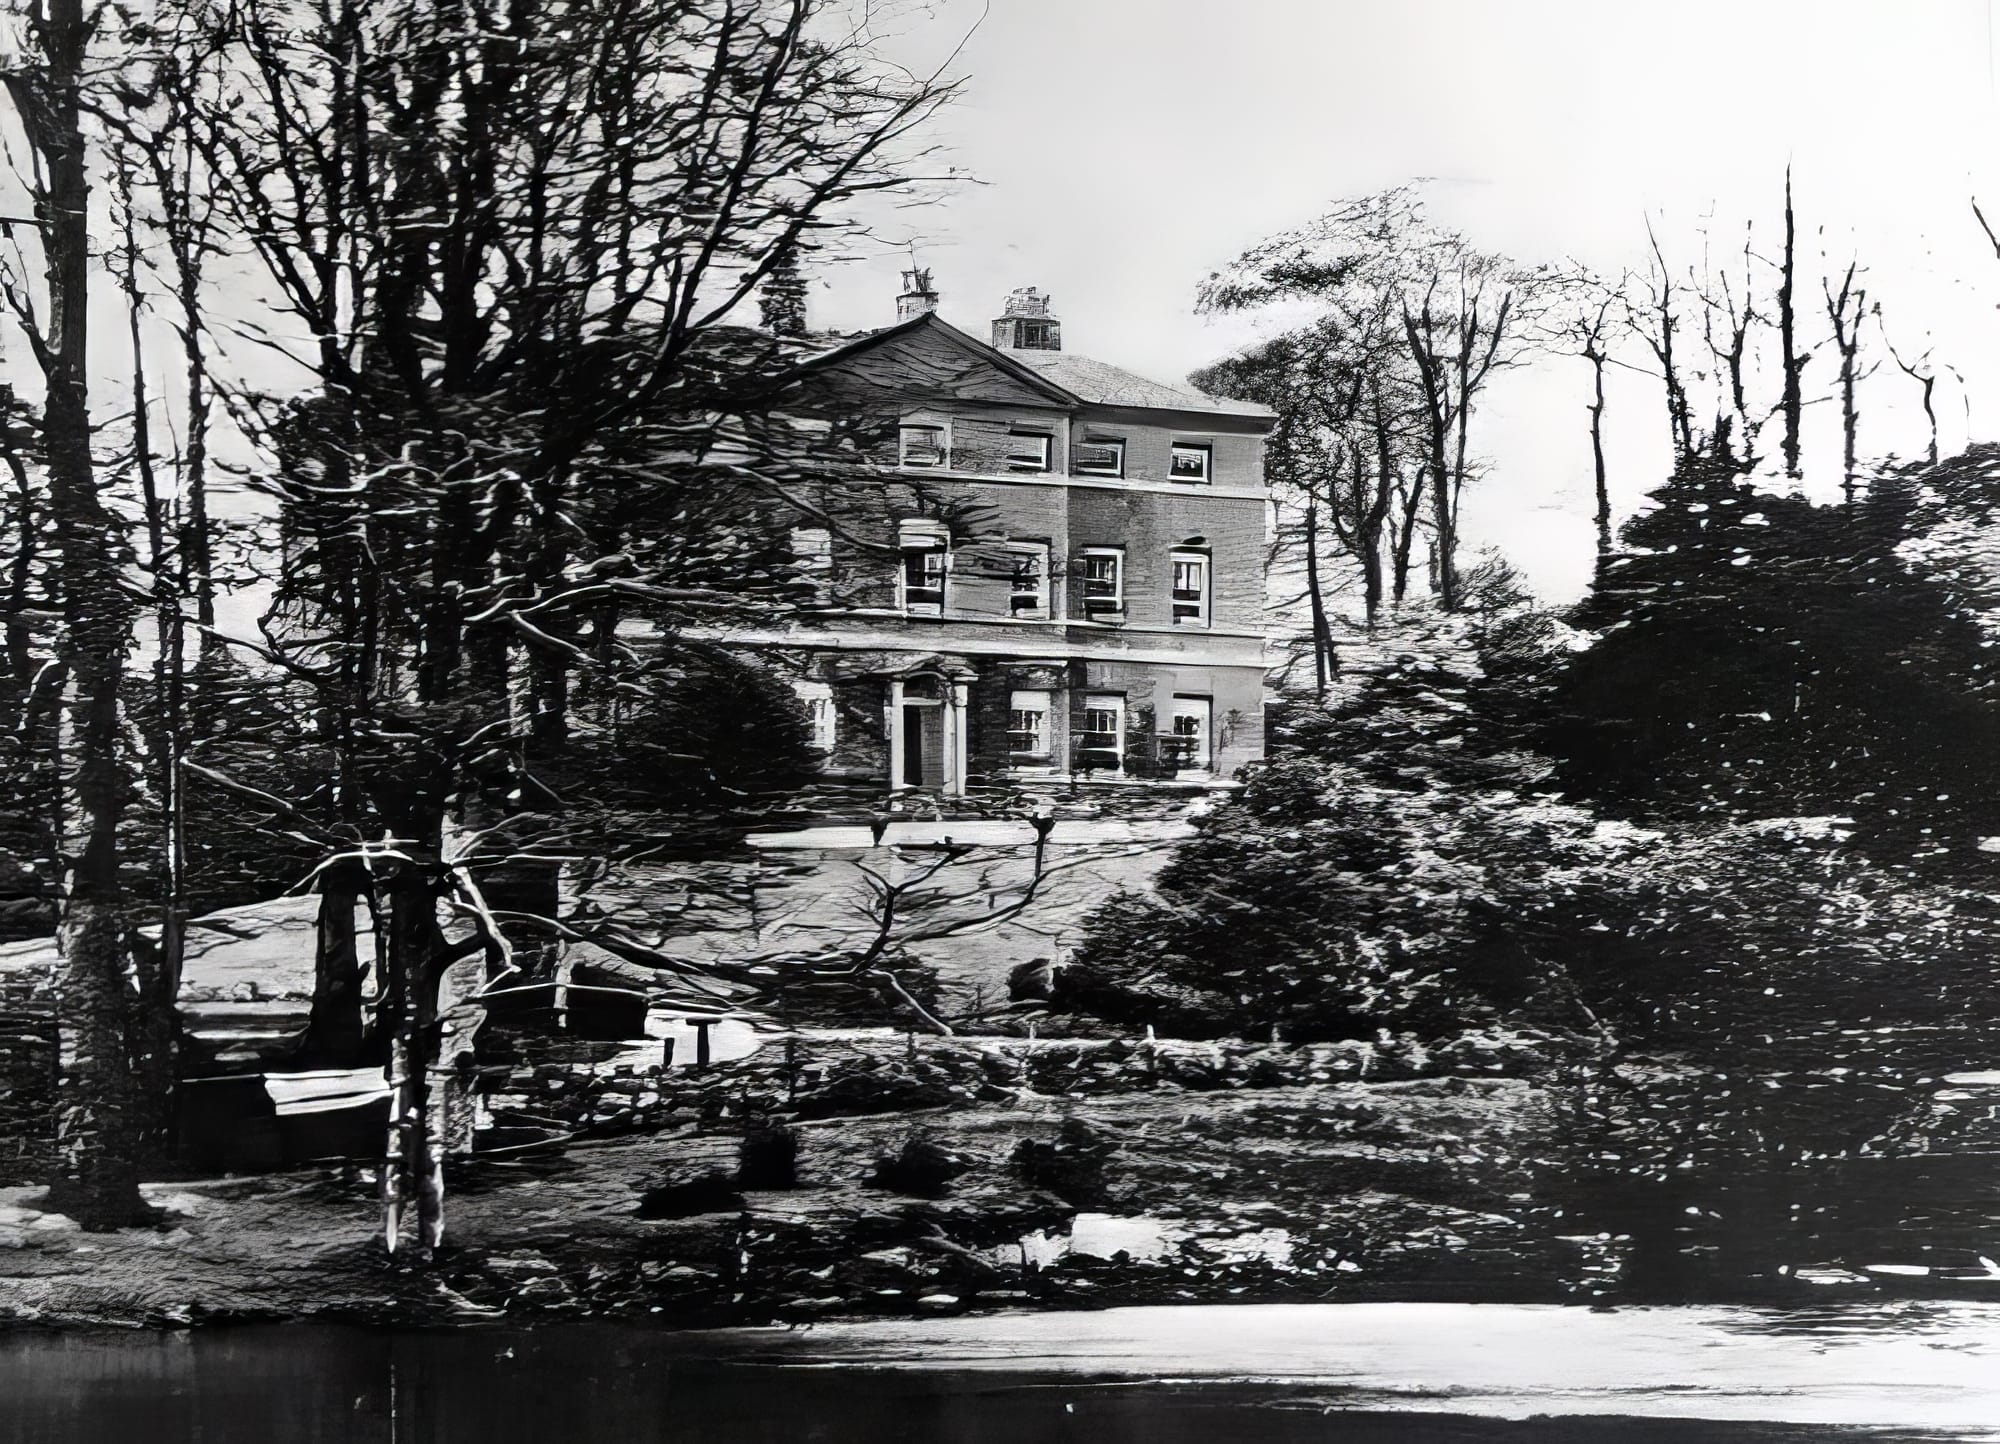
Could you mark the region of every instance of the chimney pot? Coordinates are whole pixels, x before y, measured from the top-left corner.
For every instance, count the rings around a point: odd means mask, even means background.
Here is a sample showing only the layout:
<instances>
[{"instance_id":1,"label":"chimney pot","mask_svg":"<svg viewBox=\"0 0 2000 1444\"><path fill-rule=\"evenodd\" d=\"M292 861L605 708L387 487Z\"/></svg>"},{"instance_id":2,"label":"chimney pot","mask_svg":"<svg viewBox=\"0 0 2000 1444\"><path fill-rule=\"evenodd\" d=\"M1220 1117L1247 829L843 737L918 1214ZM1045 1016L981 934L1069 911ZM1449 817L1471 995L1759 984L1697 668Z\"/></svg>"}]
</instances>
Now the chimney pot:
<instances>
[{"instance_id":1,"label":"chimney pot","mask_svg":"<svg viewBox=\"0 0 2000 1444\"><path fill-rule=\"evenodd\" d=\"M937 311L940 297L933 284L931 271L927 268L913 268L902 273L904 291L897 297L897 320L901 322Z\"/></svg>"}]
</instances>

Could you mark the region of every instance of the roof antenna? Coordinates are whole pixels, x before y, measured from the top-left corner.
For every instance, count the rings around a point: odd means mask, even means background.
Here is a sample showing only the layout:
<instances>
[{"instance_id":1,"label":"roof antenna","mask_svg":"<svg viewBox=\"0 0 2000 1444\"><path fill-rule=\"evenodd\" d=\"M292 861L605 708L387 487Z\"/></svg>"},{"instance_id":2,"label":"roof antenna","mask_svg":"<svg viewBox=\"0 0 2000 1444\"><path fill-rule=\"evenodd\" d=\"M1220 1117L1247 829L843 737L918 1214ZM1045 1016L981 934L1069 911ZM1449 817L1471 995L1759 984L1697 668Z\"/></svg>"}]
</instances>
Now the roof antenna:
<instances>
[{"instance_id":1,"label":"roof antenna","mask_svg":"<svg viewBox=\"0 0 2000 1444\"><path fill-rule=\"evenodd\" d=\"M903 289L897 300L897 319L899 323L936 311L940 297L933 284L930 270L919 265L913 241L910 245L911 267L902 273Z\"/></svg>"}]
</instances>

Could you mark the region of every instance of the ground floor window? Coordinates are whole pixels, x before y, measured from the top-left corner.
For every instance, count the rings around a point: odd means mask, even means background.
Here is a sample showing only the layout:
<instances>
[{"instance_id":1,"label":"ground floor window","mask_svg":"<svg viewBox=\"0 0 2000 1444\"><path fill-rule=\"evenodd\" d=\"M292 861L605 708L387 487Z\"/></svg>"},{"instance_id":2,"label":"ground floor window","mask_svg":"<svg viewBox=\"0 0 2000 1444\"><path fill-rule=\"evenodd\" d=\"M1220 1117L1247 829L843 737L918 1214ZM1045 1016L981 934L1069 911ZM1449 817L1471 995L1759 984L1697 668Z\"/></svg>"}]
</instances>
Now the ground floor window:
<instances>
[{"instance_id":1,"label":"ground floor window","mask_svg":"<svg viewBox=\"0 0 2000 1444\"><path fill-rule=\"evenodd\" d=\"M1208 697L1177 695L1173 699L1168 728L1162 739L1163 760L1182 770L1206 770L1211 764L1212 703Z\"/></svg>"},{"instance_id":2,"label":"ground floor window","mask_svg":"<svg viewBox=\"0 0 2000 1444\"><path fill-rule=\"evenodd\" d=\"M831 687L825 682L800 680L794 683L795 690L807 712L812 748L823 754L829 754L834 750L837 740L835 703Z\"/></svg>"},{"instance_id":3,"label":"ground floor window","mask_svg":"<svg viewBox=\"0 0 2000 1444\"><path fill-rule=\"evenodd\" d=\"M1042 690L1015 690L1011 693L1008 736L1010 760L1021 763L1045 762L1050 754L1050 719L1052 712L1052 694Z\"/></svg>"},{"instance_id":4,"label":"ground floor window","mask_svg":"<svg viewBox=\"0 0 2000 1444\"><path fill-rule=\"evenodd\" d=\"M1081 734L1078 740L1077 770L1122 770L1124 747L1124 697L1115 695L1092 695L1084 699Z\"/></svg>"}]
</instances>

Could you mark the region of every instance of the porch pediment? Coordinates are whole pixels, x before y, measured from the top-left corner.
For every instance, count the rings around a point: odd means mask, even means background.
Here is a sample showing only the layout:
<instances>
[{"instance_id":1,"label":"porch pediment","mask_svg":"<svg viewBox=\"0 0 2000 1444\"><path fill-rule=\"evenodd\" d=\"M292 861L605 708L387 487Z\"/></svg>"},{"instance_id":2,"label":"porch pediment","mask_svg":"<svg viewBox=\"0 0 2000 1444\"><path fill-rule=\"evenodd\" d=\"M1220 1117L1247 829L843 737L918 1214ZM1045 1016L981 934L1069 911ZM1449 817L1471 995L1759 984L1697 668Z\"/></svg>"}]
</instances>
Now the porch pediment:
<instances>
[{"instance_id":1,"label":"porch pediment","mask_svg":"<svg viewBox=\"0 0 2000 1444\"><path fill-rule=\"evenodd\" d=\"M824 658L822 664L827 680L874 678L888 680L924 675L938 676L954 682L970 682L980 674L964 657L948 653L928 652L865 651L833 654Z\"/></svg>"}]
</instances>

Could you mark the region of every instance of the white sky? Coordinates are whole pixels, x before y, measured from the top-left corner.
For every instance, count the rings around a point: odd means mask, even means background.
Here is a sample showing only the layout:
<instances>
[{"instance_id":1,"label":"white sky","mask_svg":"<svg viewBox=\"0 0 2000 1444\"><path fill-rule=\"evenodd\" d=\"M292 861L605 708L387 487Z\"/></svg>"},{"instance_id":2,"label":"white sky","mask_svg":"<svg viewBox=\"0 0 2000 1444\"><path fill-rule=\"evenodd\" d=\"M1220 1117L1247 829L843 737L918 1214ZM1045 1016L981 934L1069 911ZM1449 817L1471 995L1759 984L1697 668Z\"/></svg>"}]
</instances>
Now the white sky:
<instances>
[{"instance_id":1,"label":"white sky","mask_svg":"<svg viewBox=\"0 0 2000 1444\"><path fill-rule=\"evenodd\" d=\"M1703 219L1712 216L1718 253L1739 248L1746 219L1776 245L1784 164L1794 163L1810 336L1823 334L1819 262L1858 252L1905 355L1931 347L1973 383L1972 434L1999 431L2000 270L1967 205L1976 192L2000 225L1992 15L1984 0L1647 0L990 0L939 0L929 20L898 37L898 53L914 66L939 62L971 30L959 63L970 89L942 124L952 159L978 181L889 223L894 239L914 237L944 296L943 315L979 335L1008 289L1034 283L1053 293L1069 348L1170 380L1240 344L1247 332L1191 314L1196 282L1262 236L1312 217L1333 199L1429 176L1437 214L1524 262L1576 257L1611 272L1641 262L1649 210L1674 261L1699 260ZM1590 487L1581 362L1550 361L1496 390L1475 437L1492 475L1466 506L1469 540L1500 545L1553 600L1574 594L1588 572ZM1635 376L1613 390L1614 490L1625 506L1654 486L1666 458L1656 388ZM886 248L879 259L827 272L814 298L814 323L851 330L888 323L905 254ZM1911 453L1924 441L1913 386L1890 366L1870 328L1884 370L1864 387L1862 451ZM1938 386L1948 449L1966 432L1963 404L1949 378ZM1826 490L1833 405L1815 405L1817 489ZM1833 361L1823 356L1806 373L1809 396L1829 390Z\"/></svg>"}]
</instances>

